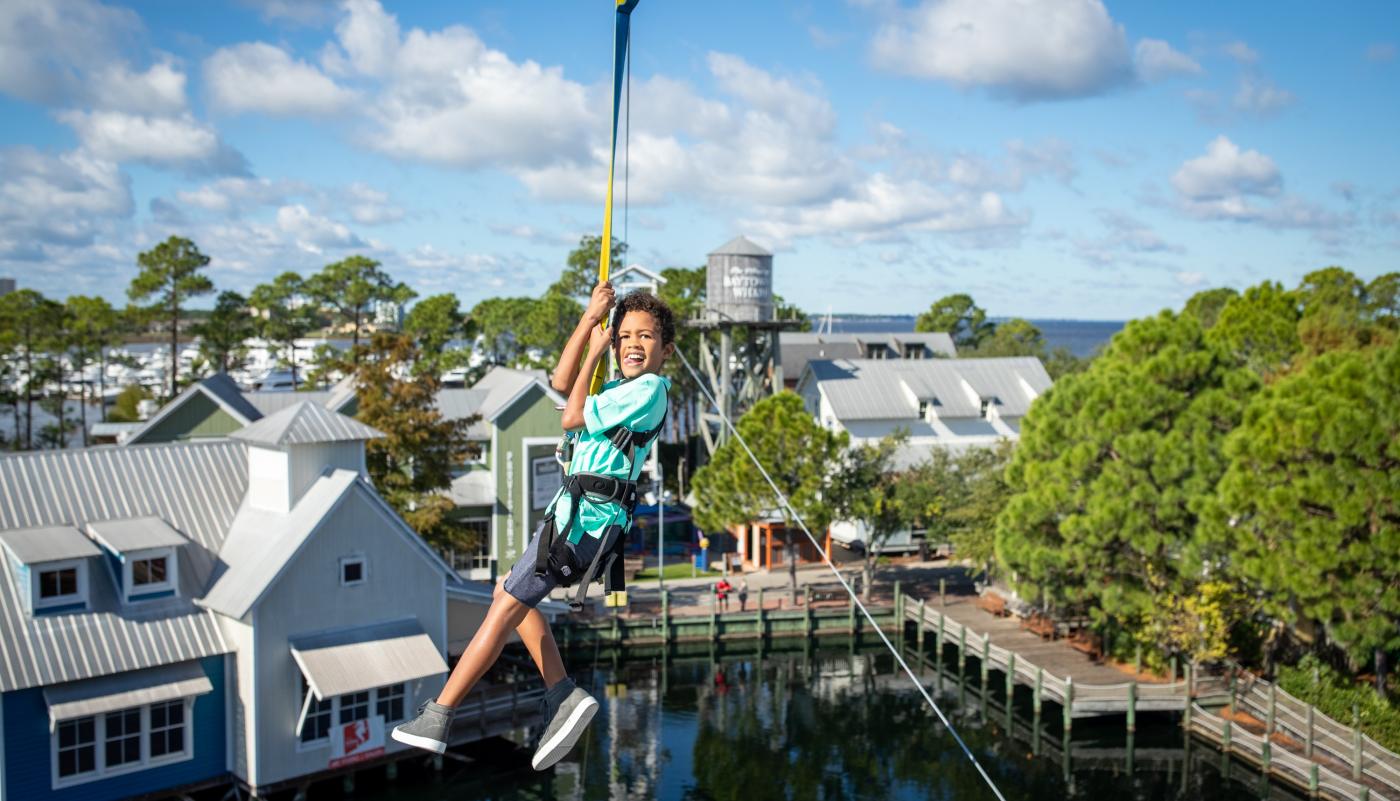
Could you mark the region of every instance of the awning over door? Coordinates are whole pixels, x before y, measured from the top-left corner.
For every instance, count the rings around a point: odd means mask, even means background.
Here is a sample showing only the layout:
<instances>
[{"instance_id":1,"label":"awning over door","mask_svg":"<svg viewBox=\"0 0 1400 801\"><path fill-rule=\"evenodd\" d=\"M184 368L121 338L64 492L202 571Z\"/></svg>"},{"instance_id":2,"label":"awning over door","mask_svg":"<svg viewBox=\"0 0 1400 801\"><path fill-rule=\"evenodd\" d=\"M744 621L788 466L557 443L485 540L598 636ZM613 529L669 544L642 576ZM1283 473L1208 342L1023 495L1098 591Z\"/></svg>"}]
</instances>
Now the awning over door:
<instances>
[{"instance_id":1,"label":"awning over door","mask_svg":"<svg viewBox=\"0 0 1400 801\"><path fill-rule=\"evenodd\" d=\"M440 651L415 619L376 624L360 628L291 639L291 652L316 699L358 692L377 687L411 681L446 673L448 668Z\"/></svg>"},{"instance_id":2,"label":"awning over door","mask_svg":"<svg viewBox=\"0 0 1400 801\"><path fill-rule=\"evenodd\" d=\"M212 691L212 684L197 660L45 687L43 693L48 706L51 725L59 721L206 694Z\"/></svg>"}]
</instances>

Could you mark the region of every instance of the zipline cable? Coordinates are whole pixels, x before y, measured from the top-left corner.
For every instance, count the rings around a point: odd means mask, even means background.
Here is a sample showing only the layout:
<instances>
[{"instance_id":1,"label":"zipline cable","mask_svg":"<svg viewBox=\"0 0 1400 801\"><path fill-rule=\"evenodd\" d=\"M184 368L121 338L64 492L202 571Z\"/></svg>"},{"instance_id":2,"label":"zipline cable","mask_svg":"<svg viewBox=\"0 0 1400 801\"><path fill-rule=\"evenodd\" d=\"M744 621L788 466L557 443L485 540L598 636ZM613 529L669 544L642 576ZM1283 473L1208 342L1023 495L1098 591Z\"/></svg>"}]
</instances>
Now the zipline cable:
<instances>
[{"instance_id":1,"label":"zipline cable","mask_svg":"<svg viewBox=\"0 0 1400 801\"><path fill-rule=\"evenodd\" d=\"M695 369L678 346L675 351L712 407L716 409L720 418L746 452L783 506L787 509L817 551L822 554L822 561L832 572L858 608L962 750L999 801L1005 801L1005 797L930 694L895 647L886 636L871 614L845 579L830 561L802 518L773 480L723 409L718 404Z\"/></svg>"}]
</instances>

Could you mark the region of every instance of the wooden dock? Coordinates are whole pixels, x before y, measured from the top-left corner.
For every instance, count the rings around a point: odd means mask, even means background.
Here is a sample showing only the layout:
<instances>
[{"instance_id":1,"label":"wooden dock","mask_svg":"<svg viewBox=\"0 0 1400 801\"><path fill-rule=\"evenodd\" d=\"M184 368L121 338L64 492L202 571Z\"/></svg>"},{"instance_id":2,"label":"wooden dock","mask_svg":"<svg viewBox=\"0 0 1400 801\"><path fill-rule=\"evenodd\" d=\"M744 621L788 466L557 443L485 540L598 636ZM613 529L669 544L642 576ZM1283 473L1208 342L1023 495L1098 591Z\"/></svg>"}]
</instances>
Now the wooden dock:
<instances>
[{"instance_id":1,"label":"wooden dock","mask_svg":"<svg viewBox=\"0 0 1400 801\"><path fill-rule=\"evenodd\" d=\"M1264 680L1252 676L1201 674L1188 664L1182 681L1140 681L1117 669L1093 661L1061 640L1046 640L1026 630L1016 618L991 615L964 596L929 603L895 591L895 618L913 624L916 650L923 661L928 641L932 644L931 664L940 664L951 646L961 675L969 657L978 661L984 698L991 670L1003 675L1008 719L1017 684L1030 688L1034 713L1033 730L1038 734L1042 702L1049 701L1061 706L1064 747L1068 755L1072 722L1077 718L1123 714L1129 735L1135 730L1137 711L1179 712L1185 730L1217 746L1226 757L1236 757L1259 768L1262 777L1272 777L1308 792L1311 797L1353 801L1400 801L1400 757L1354 728L1343 725ZM902 628L897 635L905 645L908 635Z\"/></svg>"}]
</instances>

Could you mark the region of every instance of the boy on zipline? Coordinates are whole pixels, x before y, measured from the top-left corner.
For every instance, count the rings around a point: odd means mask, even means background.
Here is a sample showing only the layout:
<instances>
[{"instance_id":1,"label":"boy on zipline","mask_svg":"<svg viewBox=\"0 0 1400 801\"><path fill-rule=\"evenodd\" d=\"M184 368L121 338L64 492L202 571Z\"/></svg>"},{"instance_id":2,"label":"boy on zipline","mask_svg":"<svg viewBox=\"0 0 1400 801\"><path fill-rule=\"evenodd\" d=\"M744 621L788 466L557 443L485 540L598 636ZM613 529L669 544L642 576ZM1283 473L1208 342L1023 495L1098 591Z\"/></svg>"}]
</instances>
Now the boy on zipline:
<instances>
[{"instance_id":1,"label":"boy on zipline","mask_svg":"<svg viewBox=\"0 0 1400 801\"><path fill-rule=\"evenodd\" d=\"M392 736L399 741L441 754L446 749L453 711L496 660L511 632L519 634L548 687L544 698L546 726L531 765L541 771L553 765L573 747L597 711L598 702L568 677L547 621L535 607L557 586L580 586L570 606L581 608L587 587L596 577L605 577L605 591L622 588L622 546L638 498L636 482L650 446L666 418L669 380L658 373L674 349L675 325L671 308L653 295L636 291L616 302L612 285L602 281L594 288L589 304L565 347L551 379L553 388L568 395L561 426L574 437L565 441L565 452L576 439L564 483L531 541L495 594L485 619L449 677L436 702L424 702L416 718L394 728ZM590 381L611 343L623 378L606 383L601 394L589 395ZM615 305L610 328L600 326Z\"/></svg>"}]
</instances>

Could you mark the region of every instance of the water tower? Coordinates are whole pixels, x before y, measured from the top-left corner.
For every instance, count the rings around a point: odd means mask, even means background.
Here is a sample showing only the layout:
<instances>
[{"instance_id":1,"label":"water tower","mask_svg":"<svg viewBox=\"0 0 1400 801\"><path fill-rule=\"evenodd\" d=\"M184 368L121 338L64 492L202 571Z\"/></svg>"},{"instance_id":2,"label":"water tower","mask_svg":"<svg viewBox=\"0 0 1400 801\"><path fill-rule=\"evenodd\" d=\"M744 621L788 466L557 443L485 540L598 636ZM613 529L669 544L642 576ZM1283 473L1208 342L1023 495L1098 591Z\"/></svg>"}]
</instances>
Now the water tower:
<instances>
[{"instance_id":1,"label":"water tower","mask_svg":"<svg viewBox=\"0 0 1400 801\"><path fill-rule=\"evenodd\" d=\"M776 319L772 287L773 253L740 235L708 254L706 272L706 307L698 318L687 322L693 327L718 333L718 352L713 337L702 337L701 363L721 409L733 420L761 398L782 390L783 383L778 336L781 330L800 328L800 321ZM728 438L728 432L719 415L705 410L701 415L701 434L710 453Z\"/></svg>"}]
</instances>

